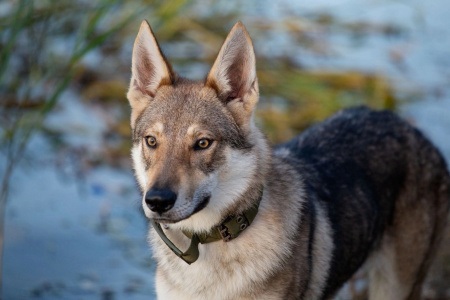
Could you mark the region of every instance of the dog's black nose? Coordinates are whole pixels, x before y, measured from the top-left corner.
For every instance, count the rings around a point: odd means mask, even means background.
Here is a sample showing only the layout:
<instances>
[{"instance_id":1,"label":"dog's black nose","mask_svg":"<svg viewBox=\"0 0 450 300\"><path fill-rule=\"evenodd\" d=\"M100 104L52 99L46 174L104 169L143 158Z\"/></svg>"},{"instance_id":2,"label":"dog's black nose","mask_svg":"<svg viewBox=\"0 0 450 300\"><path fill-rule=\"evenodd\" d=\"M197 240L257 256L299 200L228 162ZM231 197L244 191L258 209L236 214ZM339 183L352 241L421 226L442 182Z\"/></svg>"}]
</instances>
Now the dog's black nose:
<instances>
[{"instance_id":1,"label":"dog's black nose","mask_svg":"<svg viewBox=\"0 0 450 300\"><path fill-rule=\"evenodd\" d=\"M149 208L151 210L160 214L168 211L174 206L177 196L174 192L169 189L162 189L152 188L146 193L145 198L145 202Z\"/></svg>"}]
</instances>

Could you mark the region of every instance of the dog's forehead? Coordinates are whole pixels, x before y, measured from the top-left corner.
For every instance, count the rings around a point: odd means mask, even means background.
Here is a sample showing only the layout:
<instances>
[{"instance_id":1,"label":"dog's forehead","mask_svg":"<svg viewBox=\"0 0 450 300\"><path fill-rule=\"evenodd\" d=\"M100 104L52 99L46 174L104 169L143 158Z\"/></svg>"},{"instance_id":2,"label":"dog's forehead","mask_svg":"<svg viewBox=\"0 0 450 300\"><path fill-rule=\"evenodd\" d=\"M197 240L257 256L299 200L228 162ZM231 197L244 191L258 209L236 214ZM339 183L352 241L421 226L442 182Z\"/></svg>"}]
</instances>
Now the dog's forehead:
<instances>
[{"instance_id":1,"label":"dog's forehead","mask_svg":"<svg viewBox=\"0 0 450 300\"><path fill-rule=\"evenodd\" d=\"M147 131L152 130L156 127L161 128L164 134L189 134L195 132L194 127L197 131L203 129L218 134L225 128L230 126L234 126L232 119L224 106L217 97L215 91L198 83L185 83L172 86L164 86L160 88L153 99L136 122L136 128L135 133L141 136L145 136Z\"/></svg>"}]
</instances>

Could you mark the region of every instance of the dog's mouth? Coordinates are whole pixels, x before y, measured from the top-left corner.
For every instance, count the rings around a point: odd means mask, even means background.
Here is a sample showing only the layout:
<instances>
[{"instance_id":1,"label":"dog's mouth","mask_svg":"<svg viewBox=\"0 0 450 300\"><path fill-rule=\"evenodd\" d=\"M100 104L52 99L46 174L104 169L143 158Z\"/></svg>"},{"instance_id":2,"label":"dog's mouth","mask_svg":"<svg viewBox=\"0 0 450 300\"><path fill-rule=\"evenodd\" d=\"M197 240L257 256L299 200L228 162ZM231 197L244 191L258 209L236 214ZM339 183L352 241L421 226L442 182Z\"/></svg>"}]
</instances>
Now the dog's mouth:
<instances>
[{"instance_id":1,"label":"dog's mouth","mask_svg":"<svg viewBox=\"0 0 450 300\"><path fill-rule=\"evenodd\" d=\"M210 200L211 196L209 195L205 197L204 197L202 201L196 205L196 206L190 215L183 216L180 218L173 218L161 216L150 218L159 223L166 224L173 224L181 221L187 219L193 215L199 212L205 208L208 204Z\"/></svg>"},{"instance_id":2,"label":"dog's mouth","mask_svg":"<svg viewBox=\"0 0 450 300\"><path fill-rule=\"evenodd\" d=\"M209 196L204 197L202 201L196 206L193 212L189 217L194 214L200 211L205 208L208 204L210 200L211 195L207 195Z\"/></svg>"}]
</instances>

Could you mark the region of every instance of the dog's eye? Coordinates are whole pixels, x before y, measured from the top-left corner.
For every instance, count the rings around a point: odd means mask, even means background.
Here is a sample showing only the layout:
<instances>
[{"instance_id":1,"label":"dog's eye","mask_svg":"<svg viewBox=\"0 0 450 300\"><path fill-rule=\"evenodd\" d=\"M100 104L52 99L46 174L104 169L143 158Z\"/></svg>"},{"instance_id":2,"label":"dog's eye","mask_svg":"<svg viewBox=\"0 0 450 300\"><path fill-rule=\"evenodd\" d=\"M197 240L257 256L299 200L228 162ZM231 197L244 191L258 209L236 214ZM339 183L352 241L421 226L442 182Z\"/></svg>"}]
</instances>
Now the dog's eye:
<instances>
[{"instance_id":1,"label":"dog's eye","mask_svg":"<svg viewBox=\"0 0 450 300\"><path fill-rule=\"evenodd\" d=\"M202 139L198 140L196 144L194 149L197 150L201 150L209 148L213 141L205 138Z\"/></svg>"},{"instance_id":2,"label":"dog's eye","mask_svg":"<svg viewBox=\"0 0 450 300\"><path fill-rule=\"evenodd\" d=\"M152 136L149 136L145 137L145 138L147 145L148 146L152 148L155 148L157 143L156 140L156 138Z\"/></svg>"}]
</instances>

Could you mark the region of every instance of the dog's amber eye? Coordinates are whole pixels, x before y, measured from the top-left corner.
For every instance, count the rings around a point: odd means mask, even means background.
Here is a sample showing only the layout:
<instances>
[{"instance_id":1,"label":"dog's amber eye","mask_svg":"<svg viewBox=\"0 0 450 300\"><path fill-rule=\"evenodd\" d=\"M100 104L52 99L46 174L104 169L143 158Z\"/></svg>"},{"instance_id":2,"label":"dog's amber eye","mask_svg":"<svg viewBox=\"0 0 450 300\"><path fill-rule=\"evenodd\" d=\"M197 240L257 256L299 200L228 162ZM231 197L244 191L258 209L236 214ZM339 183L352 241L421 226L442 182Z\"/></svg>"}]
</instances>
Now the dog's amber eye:
<instances>
[{"instance_id":1,"label":"dog's amber eye","mask_svg":"<svg viewBox=\"0 0 450 300\"><path fill-rule=\"evenodd\" d=\"M157 143L156 142L156 138L152 136L148 136L144 139L146 139L146 142L149 147L154 148L155 148Z\"/></svg>"},{"instance_id":2,"label":"dog's amber eye","mask_svg":"<svg viewBox=\"0 0 450 300\"><path fill-rule=\"evenodd\" d=\"M198 140L196 144L196 147L195 147L197 150L206 149L211 146L212 141L208 139L204 138L199 140Z\"/></svg>"}]
</instances>

